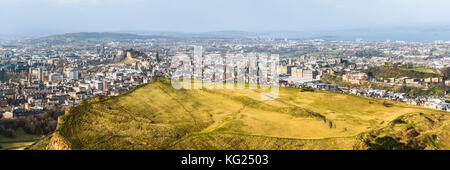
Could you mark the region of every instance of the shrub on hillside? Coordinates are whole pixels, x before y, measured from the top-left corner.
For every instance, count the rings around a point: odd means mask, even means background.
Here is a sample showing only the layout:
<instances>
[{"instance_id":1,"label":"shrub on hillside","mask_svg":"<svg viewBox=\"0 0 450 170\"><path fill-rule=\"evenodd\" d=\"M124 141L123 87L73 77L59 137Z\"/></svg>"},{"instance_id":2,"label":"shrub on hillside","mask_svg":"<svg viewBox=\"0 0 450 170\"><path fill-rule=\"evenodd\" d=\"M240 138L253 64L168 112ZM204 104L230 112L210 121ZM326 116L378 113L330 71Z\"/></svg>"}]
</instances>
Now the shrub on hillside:
<instances>
[{"instance_id":1,"label":"shrub on hillside","mask_svg":"<svg viewBox=\"0 0 450 170\"><path fill-rule=\"evenodd\" d=\"M312 88L301 88L300 91L303 92L314 92L314 89Z\"/></svg>"},{"instance_id":2,"label":"shrub on hillside","mask_svg":"<svg viewBox=\"0 0 450 170\"><path fill-rule=\"evenodd\" d=\"M393 104L386 101L384 101L383 104L383 106L388 107L392 107L393 105Z\"/></svg>"}]
</instances>

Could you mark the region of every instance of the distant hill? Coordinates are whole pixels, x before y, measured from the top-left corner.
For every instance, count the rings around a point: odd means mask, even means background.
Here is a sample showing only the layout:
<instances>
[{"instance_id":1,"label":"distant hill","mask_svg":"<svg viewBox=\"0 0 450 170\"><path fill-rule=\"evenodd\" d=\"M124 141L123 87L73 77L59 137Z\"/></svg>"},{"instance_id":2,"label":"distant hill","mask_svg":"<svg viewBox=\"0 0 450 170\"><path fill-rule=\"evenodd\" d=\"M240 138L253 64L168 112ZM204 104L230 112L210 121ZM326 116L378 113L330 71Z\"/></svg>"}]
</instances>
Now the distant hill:
<instances>
[{"instance_id":1,"label":"distant hill","mask_svg":"<svg viewBox=\"0 0 450 170\"><path fill-rule=\"evenodd\" d=\"M259 101L261 89L227 90L175 90L168 79L156 79L152 83L142 85L118 97L106 97L98 96L84 100L81 104L66 111L66 115L60 117L57 128L46 149L215 149L352 149L450 149L450 138L449 133L450 121L448 113L394 102L386 105L386 101L323 91L302 91L291 88L280 88L279 97L272 101ZM402 134L409 135L402 139Z\"/></svg>"},{"instance_id":2,"label":"distant hill","mask_svg":"<svg viewBox=\"0 0 450 170\"><path fill-rule=\"evenodd\" d=\"M168 32L154 32L137 34L125 33L103 32L88 32L68 33L64 34L54 35L26 40L30 43L46 42L54 44L89 43L102 43L114 41L119 41L141 39L139 40L152 39L158 39L163 38L176 40L177 39L188 39L192 38L203 39L230 39L253 38L258 35L255 33L246 32L238 31L222 31L218 32L192 33Z\"/></svg>"},{"instance_id":3,"label":"distant hill","mask_svg":"<svg viewBox=\"0 0 450 170\"><path fill-rule=\"evenodd\" d=\"M117 39L133 39L142 38L141 36L133 34L122 33L118 33L100 32L82 32L78 33L71 33L59 35L51 36L47 38L68 38L81 39L98 38Z\"/></svg>"},{"instance_id":4,"label":"distant hill","mask_svg":"<svg viewBox=\"0 0 450 170\"><path fill-rule=\"evenodd\" d=\"M141 35L125 33L100 32L80 32L76 33L71 33L56 35L49 36L30 40L31 42L42 41L48 41L54 43L66 43L87 42L97 42L114 41L123 40L144 39L162 38L166 38L165 36L155 35Z\"/></svg>"},{"instance_id":5,"label":"distant hill","mask_svg":"<svg viewBox=\"0 0 450 170\"><path fill-rule=\"evenodd\" d=\"M191 38L200 39L239 39L254 38L258 36L259 35L258 33L242 31L216 31L214 32L143 32L140 34L145 35L156 35L169 37L175 39Z\"/></svg>"}]
</instances>

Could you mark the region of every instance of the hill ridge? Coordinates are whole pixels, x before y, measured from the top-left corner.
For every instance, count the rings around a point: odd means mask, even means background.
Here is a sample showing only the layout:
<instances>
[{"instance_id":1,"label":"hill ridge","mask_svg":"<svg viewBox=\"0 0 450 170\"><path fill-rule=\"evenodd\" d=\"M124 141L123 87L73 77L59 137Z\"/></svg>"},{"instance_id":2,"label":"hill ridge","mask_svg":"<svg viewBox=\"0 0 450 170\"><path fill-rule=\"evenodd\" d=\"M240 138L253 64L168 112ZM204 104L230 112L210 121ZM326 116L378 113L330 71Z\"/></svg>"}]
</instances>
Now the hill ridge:
<instances>
[{"instance_id":1,"label":"hill ridge","mask_svg":"<svg viewBox=\"0 0 450 170\"><path fill-rule=\"evenodd\" d=\"M384 106L380 100L322 91L308 92L301 92L297 89L281 88L279 98L271 101L259 101L259 94L264 91L260 89L252 90L248 89L240 90L210 90L202 89L198 90L172 89L169 79L157 79L148 84L141 85L132 90L117 97L111 97L97 96L83 101L81 105L69 109L58 123L58 127L48 149L371 149L359 141L370 140L362 135L388 126L396 119L404 115L420 113L429 117L436 115L445 115L446 113L434 110L409 106L399 103L394 103L389 107ZM448 122L448 117L441 117L443 122ZM446 135L439 132L438 135Z\"/></svg>"}]
</instances>

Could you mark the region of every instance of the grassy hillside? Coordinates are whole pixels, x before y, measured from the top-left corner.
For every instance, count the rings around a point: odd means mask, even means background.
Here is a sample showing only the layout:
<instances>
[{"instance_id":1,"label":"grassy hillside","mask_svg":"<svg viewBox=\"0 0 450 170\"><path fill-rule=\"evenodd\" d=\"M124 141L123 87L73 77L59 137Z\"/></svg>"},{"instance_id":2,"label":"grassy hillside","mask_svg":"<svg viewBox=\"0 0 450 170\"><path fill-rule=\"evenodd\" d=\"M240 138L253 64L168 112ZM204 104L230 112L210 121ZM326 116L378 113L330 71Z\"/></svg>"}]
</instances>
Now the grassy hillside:
<instances>
[{"instance_id":1,"label":"grassy hillside","mask_svg":"<svg viewBox=\"0 0 450 170\"><path fill-rule=\"evenodd\" d=\"M355 96L322 91L302 92L298 89L280 88L279 96L276 100L268 101L259 101L262 90L252 90L248 89L240 90L174 90L168 79L158 79L151 83L135 89L118 97L103 97L99 96L84 100L80 106L68 109L67 114L61 117L56 131L49 145L49 149L206 149L371 149L360 142L368 140L361 135L391 126L393 121L400 117L412 114L433 115L444 115L449 113L411 106L401 103L383 104L382 100L362 98ZM436 121L441 122L433 126L417 129L417 133L439 133L446 130L441 127L448 123L448 116L440 116ZM448 148L449 135L440 135L440 144L430 149L437 149ZM436 142L437 138L423 138L429 143ZM415 127L418 122L410 122L409 126Z\"/></svg>"},{"instance_id":2,"label":"grassy hillside","mask_svg":"<svg viewBox=\"0 0 450 170\"><path fill-rule=\"evenodd\" d=\"M19 129L14 132L14 137L5 137L0 135L0 150L22 150L34 143L34 142L40 138L40 136L38 135L31 135L24 132L23 129Z\"/></svg>"},{"instance_id":3,"label":"grassy hillside","mask_svg":"<svg viewBox=\"0 0 450 170\"><path fill-rule=\"evenodd\" d=\"M368 74L373 76L378 79L385 78L396 78L405 77L421 79L432 77L442 77L437 71L429 68L423 67L410 67L399 65L386 65L382 66L372 67L365 71Z\"/></svg>"}]
</instances>

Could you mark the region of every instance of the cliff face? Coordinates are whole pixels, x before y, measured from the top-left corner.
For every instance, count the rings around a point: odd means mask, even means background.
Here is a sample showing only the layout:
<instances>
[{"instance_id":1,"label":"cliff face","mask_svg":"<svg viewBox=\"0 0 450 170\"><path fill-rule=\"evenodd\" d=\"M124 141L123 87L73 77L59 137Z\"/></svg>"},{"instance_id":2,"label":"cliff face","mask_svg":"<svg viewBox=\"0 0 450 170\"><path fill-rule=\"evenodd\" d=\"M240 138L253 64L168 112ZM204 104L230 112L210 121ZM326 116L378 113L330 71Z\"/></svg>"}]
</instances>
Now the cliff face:
<instances>
[{"instance_id":1,"label":"cliff face","mask_svg":"<svg viewBox=\"0 0 450 170\"><path fill-rule=\"evenodd\" d=\"M71 149L65 140L58 132L54 132L54 133L46 149L47 150L71 150Z\"/></svg>"},{"instance_id":2,"label":"cliff face","mask_svg":"<svg viewBox=\"0 0 450 170\"><path fill-rule=\"evenodd\" d=\"M114 61L114 62L118 63L123 62L127 62L125 61L130 60L132 61L136 58L147 58L148 56L144 53L141 51L136 50L132 49L127 49L125 50L119 50L117 55L115 56Z\"/></svg>"},{"instance_id":3,"label":"cliff face","mask_svg":"<svg viewBox=\"0 0 450 170\"><path fill-rule=\"evenodd\" d=\"M354 145L354 149L383 150L438 150L442 149L445 150L449 149L450 139L450 116L446 113L435 113L431 114L417 113L413 113L400 116L389 123L389 125L383 128L363 133L358 137L359 141Z\"/></svg>"},{"instance_id":4,"label":"cliff face","mask_svg":"<svg viewBox=\"0 0 450 170\"><path fill-rule=\"evenodd\" d=\"M60 135L58 131L55 131L52 135L51 139L49 143L46 148L46 150L71 150L71 149L67 141ZM60 116L58 119L57 129L59 129L62 124L64 123L63 118L62 120ZM66 114L68 114L67 110L66 109Z\"/></svg>"}]
</instances>

